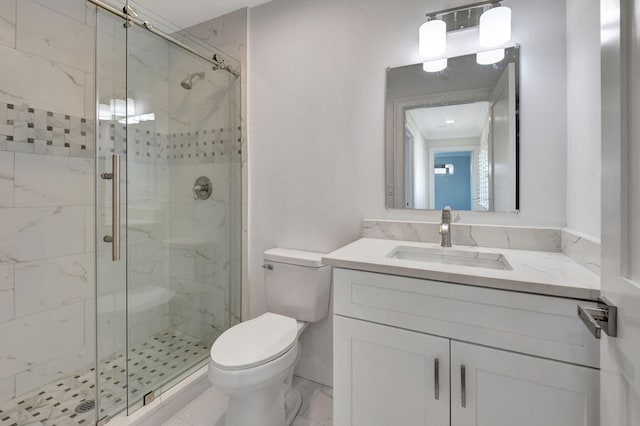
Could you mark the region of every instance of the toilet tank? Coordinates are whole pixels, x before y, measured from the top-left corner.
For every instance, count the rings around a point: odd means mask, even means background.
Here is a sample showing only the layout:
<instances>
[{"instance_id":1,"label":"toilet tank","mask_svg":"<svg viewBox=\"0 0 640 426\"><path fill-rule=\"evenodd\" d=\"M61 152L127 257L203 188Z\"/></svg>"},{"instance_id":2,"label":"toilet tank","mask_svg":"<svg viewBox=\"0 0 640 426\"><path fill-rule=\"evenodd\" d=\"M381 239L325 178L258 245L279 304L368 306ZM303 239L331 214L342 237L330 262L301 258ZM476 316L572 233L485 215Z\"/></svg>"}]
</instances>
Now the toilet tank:
<instances>
[{"instance_id":1,"label":"toilet tank","mask_svg":"<svg viewBox=\"0 0 640 426\"><path fill-rule=\"evenodd\" d=\"M300 321L311 322L316 322L326 317L329 307L331 288L331 267L322 264L322 253L279 248L274 248L264 252L264 276L267 311L288 316Z\"/></svg>"}]
</instances>

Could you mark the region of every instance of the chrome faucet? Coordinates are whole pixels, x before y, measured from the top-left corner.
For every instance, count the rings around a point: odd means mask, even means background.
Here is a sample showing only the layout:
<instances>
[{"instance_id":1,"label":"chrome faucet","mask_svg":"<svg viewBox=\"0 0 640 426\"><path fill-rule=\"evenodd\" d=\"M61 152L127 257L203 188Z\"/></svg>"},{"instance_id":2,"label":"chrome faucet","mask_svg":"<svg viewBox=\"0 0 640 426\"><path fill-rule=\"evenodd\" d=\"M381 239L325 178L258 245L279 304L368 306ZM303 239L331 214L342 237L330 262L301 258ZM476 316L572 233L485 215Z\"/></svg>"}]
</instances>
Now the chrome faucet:
<instances>
[{"instance_id":1,"label":"chrome faucet","mask_svg":"<svg viewBox=\"0 0 640 426\"><path fill-rule=\"evenodd\" d=\"M447 206L442 209L442 221L439 227L439 233L441 236L441 247L452 247L451 240L451 207Z\"/></svg>"}]
</instances>

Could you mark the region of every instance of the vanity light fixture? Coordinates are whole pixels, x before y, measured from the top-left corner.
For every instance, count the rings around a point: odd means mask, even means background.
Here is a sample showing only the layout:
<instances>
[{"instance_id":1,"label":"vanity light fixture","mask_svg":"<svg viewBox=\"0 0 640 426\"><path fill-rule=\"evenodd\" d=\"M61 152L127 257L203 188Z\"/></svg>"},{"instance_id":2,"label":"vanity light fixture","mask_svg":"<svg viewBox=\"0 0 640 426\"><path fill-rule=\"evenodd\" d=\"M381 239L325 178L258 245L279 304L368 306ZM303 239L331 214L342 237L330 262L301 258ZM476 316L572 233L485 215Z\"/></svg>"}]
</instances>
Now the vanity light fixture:
<instances>
[{"instance_id":1,"label":"vanity light fixture","mask_svg":"<svg viewBox=\"0 0 640 426\"><path fill-rule=\"evenodd\" d=\"M511 39L511 9L502 5L501 0L488 0L475 3L462 7L448 9L427 13L427 21L419 28L419 54L423 62L423 69L427 72L436 72L444 70L447 66L447 42L446 37L448 32L463 30L479 27L478 50L476 60L478 64L485 65L493 64L502 60L505 55L504 47Z\"/></svg>"},{"instance_id":2,"label":"vanity light fixture","mask_svg":"<svg viewBox=\"0 0 640 426\"><path fill-rule=\"evenodd\" d=\"M490 65L499 62L504 59L505 55L505 48L501 48L487 51L478 52L476 55L476 62L481 65Z\"/></svg>"},{"instance_id":3,"label":"vanity light fixture","mask_svg":"<svg viewBox=\"0 0 640 426\"><path fill-rule=\"evenodd\" d=\"M438 72L443 70L447 68L448 63L448 59L446 58L441 58L443 59L439 59L427 61L423 62L423 70L426 72Z\"/></svg>"},{"instance_id":4,"label":"vanity light fixture","mask_svg":"<svg viewBox=\"0 0 640 426\"><path fill-rule=\"evenodd\" d=\"M424 59L423 66L424 71L429 72L437 72L447 68L446 47L446 23L441 20L437 20L432 16L427 16L427 20L419 29L419 56Z\"/></svg>"},{"instance_id":5,"label":"vanity light fixture","mask_svg":"<svg viewBox=\"0 0 640 426\"><path fill-rule=\"evenodd\" d=\"M454 124L457 122L453 119L446 119L445 122L447 124Z\"/></svg>"},{"instance_id":6,"label":"vanity light fixture","mask_svg":"<svg viewBox=\"0 0 640 426\"><path fill-rule=\"evenodd\" d=\"M481 49L492 49L490 50L478 52L476 56L476 62L481 65L487 65L499 62L504 59L505 53L505 49L495 47L503 46L511 40L511 9L503 6L499 3L490 5L492 6L482 14L479 21L479 45Z\"/></svg>"},{"instance_id":7,"label":"vanity light fixture","mask_svg":"<svg viewBox=\"0 0 640 426\"><path fill-rule=\"evenodd\" d=\"M499 3L493 3L491 7L482 14L479 21L479 44L481 48L486 49L496 48L507 43L511 40L511 9L507 7L503 6Z\"/></svg>"}]
</instances>

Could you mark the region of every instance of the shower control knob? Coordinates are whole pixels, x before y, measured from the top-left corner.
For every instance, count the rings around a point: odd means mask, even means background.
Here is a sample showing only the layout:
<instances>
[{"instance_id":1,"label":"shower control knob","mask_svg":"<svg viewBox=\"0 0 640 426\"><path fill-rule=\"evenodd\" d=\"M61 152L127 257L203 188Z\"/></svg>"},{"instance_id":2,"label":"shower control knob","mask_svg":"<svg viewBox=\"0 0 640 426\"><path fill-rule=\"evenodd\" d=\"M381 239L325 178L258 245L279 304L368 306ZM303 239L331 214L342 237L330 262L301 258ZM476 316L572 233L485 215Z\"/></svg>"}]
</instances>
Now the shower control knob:
<instances>
[{"instance_id":1,"label":"shower control knob","mask_svg":"<svg viewBox=\"0 0 640 426\"><path fill-rule=\"evenodd\" d=\"M201 176L195 181L193 189L193 195L196 200L205 200L211 197L212 191L212 180L205 176Z\"/></svg>"}]
</instances>

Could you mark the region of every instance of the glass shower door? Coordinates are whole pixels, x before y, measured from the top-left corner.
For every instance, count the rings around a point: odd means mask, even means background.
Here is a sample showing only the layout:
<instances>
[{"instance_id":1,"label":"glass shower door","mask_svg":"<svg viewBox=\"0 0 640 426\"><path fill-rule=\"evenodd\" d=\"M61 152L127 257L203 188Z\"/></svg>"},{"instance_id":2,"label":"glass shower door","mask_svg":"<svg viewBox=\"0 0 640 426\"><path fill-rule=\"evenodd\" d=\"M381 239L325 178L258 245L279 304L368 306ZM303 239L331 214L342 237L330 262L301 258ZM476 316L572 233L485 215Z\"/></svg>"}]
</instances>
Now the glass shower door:
<instances>
[{"instance_id":1,"label":"glass shower door","mask_svg":"<svg viewBox=\"0 0 640 426\"><path fill-rule=\"evenodd\" d=\"M129 113L127 165L128 174L127 211L128 256L127 275L128 308L127 312L129 405L130 412L144 403L143 396L167 387L190 371L203 365L212 343L230 325L231 187L232 167L238 156L234 106L236 78L222 70L214 71L210 63L138 26L128 28L127 97L133 112Z\"/></svg>"},{"instance_id":2,"label":"glass shower door","mask_svg":"<svg viewBox=\"0 0 640 426\"><path fill-rule=\"evenodd\" d=\"M97 376L97 418L110 417L127 407L127 397L126 333L127 327L127 284L126 280L128 247L126 220L127 182L126 178L127 154L127 128L126 123L127 109L126 66L127 60L126 41L127 33L121 18L97 8L96 58L96 101L98 114L96 140L96 204L95 213L96 235L96 304L97 326L96 334ZM113 241L114 211L116 223L119 215L119 241ZM120 173L114 173L114 162L119 168ZM113 247L119 248L118 256L114 256Z\"/></svg>"},{"instance_id":3,"label":"glass shower door","mask_svg":"<svg viewBox=\"0 0 640 426\"><path fill-rule=\"evenodd\" d=\"M98 171L104 178L97 178L98 262L98 365L100 418L126 408L131 413L190 373L205 365L211 345L218 336L240 317L240 192L239 79L228 71L213 68L211 63L138 25L127 26L122 18L102 13L98 21L98 101L100 105ZM116 186L107 173L112 173L114 155L120 155L120 236L121 258L114 262L112 254L113 206L111 199ZM226 63L238 69L239 63L226 57ZM139 14L145 15L143 8L135 6Z\"/></svg>"}]
</instances>

